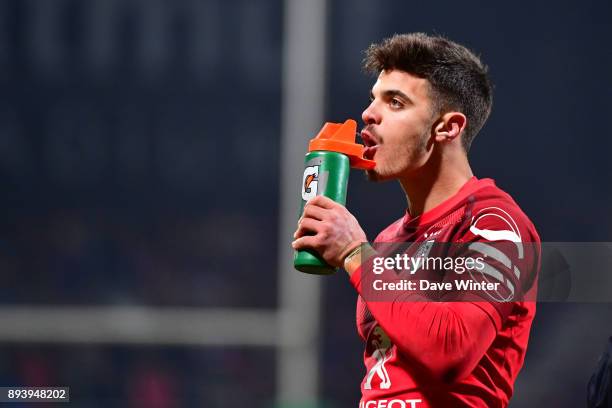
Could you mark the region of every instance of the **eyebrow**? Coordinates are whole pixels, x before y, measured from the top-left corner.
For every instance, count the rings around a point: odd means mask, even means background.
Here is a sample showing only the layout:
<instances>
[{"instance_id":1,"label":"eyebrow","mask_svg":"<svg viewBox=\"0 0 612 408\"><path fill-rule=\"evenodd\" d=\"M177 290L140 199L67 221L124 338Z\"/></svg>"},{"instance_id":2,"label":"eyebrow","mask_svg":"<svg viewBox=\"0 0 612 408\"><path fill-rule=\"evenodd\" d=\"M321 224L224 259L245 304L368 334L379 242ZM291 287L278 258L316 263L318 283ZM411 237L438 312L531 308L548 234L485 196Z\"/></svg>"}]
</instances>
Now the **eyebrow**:
<instances>
[{"instance_id":1,"label":"eyebrow","mask_svg":"<svg viewBox=\"0 0 612 408\"><path fill-rule=\"evenodd\" d=\"M400 90L395 89L391 89L389 90L385 90L382 94L383 97L387 98L391 98L397 96L398 96L403 99L410 103L413 103L412 99L406 94ZM374 100L374 95L371 89L370 91L370 98Z\"/></svg>"}]
</instances>

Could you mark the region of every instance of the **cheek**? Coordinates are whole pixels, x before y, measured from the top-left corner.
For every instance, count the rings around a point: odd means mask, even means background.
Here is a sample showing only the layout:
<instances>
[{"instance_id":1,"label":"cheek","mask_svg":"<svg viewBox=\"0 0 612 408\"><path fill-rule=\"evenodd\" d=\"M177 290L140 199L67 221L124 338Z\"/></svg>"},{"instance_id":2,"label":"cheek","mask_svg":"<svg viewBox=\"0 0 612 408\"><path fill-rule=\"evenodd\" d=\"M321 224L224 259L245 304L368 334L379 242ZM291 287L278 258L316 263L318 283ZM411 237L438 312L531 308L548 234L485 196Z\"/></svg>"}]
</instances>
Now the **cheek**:
<instances>
[{"instance_id":1,"label":"cheek","mask_svg":"<svg viewBox=\"0 0 612 408\"><path fill-rule=\"evenodd\" d=\"M406 167L414 154L408 143L395 141L387 143L379 149L375 158L380 164L379 169L386 173L389 172L394 173L400 171Z\"/></svg>"},{"instance_id":2,"label":"cheek","mask_svg":"<svg viewBox=\"0 0 612 408\"><path fill-rule=\"evenodd\" d=\"M403 138L394 139L384 143L383 147L377 153L376 160L381 161L381 169L385 169L400 172L413 167L420 167L425 159L426 154L424 146L424 140L426 141L426 135L409 134L405 134Z\"/></svg>"}]
</instances>

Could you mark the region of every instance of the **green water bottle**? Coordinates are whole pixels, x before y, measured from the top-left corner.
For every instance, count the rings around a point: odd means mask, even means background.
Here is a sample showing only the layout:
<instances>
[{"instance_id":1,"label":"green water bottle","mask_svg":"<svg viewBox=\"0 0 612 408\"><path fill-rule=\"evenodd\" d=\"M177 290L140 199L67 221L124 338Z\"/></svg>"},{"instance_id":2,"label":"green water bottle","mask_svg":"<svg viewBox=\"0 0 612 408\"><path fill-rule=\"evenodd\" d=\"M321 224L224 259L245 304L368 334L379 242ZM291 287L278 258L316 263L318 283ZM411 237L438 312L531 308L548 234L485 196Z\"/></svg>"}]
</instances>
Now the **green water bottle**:
<instances>
[{"instance_id":1,"label":"green water bottle","mask_svg":"<svg viewBox=\"0 0 612 408\"><path fill-rule=\"evenodd\" d=\"M305 163L301 189L301 202L300 217L307 201L318 195L323 195L343 205L346 205L346 198L350 168L370 169L375 167L375 161L363 159L364 146L355 142L357 125L354 120L349 119L342 124L334 123L326 123L317 136L310 141L309 150L305 157ZM294 267L299 271L313 274L326 275L334 273L337 269L324 261L319 254L312 250L295 251L294 260Z\"/></svg>"}]
</instances>

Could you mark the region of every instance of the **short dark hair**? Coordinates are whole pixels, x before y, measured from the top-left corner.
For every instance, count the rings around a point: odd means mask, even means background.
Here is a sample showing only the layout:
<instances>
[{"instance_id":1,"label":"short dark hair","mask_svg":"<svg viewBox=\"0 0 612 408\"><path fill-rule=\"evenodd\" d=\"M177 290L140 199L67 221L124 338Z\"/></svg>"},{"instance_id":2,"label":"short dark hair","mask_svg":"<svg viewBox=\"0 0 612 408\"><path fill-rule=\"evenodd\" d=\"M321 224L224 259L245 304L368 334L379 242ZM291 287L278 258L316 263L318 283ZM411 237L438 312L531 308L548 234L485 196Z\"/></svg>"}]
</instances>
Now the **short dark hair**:
<instances>
[{"instance_id":1,"label":"short dark hair","mask_svg":"<svg viewBox=\"0 0 612 408\"><path fill-rule=\"evenodd\" d=\"M373 44L365 51L366 55L363 64L365 70L378 75L381 71L397 69L428 80L436 114L451 110L461 111L467 118L467 124L463 134L462 145L467 153L474 138L483 126L491 112L493 88L487 73L488 69L477 56L465 47L440 36L432 36L422 33L412 33L408 34L397 34L378 43Z\"/></svg>"}]
</instances>

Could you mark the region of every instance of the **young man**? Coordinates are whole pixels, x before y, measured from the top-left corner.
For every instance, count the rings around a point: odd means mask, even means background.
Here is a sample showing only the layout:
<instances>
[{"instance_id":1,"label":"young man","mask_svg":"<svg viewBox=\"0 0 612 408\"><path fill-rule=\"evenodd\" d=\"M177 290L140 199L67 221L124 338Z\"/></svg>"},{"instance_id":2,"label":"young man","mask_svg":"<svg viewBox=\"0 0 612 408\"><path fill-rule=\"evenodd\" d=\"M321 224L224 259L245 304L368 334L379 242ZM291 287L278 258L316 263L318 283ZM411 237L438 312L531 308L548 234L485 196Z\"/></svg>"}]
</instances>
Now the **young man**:
<instances>
[{"instance_id":1,"label":"young man","mask_svg":"<svg viewBox=\"0 0 612 408\"><path fill-rule=\"evenodd\" d=\"M497 290L484 290L471 297L454 296L452 301L426 302L420 294L404 291L382 301L372 300L366 287L372 282L374 271L362 264L361 259L374 258L376 251L365 243L367 238L355 217L344 207L323 196L317 196L308 202L298 223L293 249L315 249L331 265L344 267L358 293L357 312L358 332L365 342L364 360L366 372L362 385L362 408L439 407L506 407L513 392L513 385L524 360L530 328L535 312L536 273L539 267L539 237L533 225L508 194L497 188L492 179L478 179L472 175L467 155L471 142L484 124L491 110L492 90L485 67L477 57L464 47L444 38L415 33L394 36L370 47L366 52L365 68L377 74L378 78L371 91L371 102L362 115L365 126L360 134L366 146L365 157L376 161L376 167L366 173L372 181L398 180L406 195L408 208L405 215L380 233L374 242L440 242L469 244L470 251L484 259L483 269L469 275L476 281L494 284Z\"/></svg>"}]
</instances>

